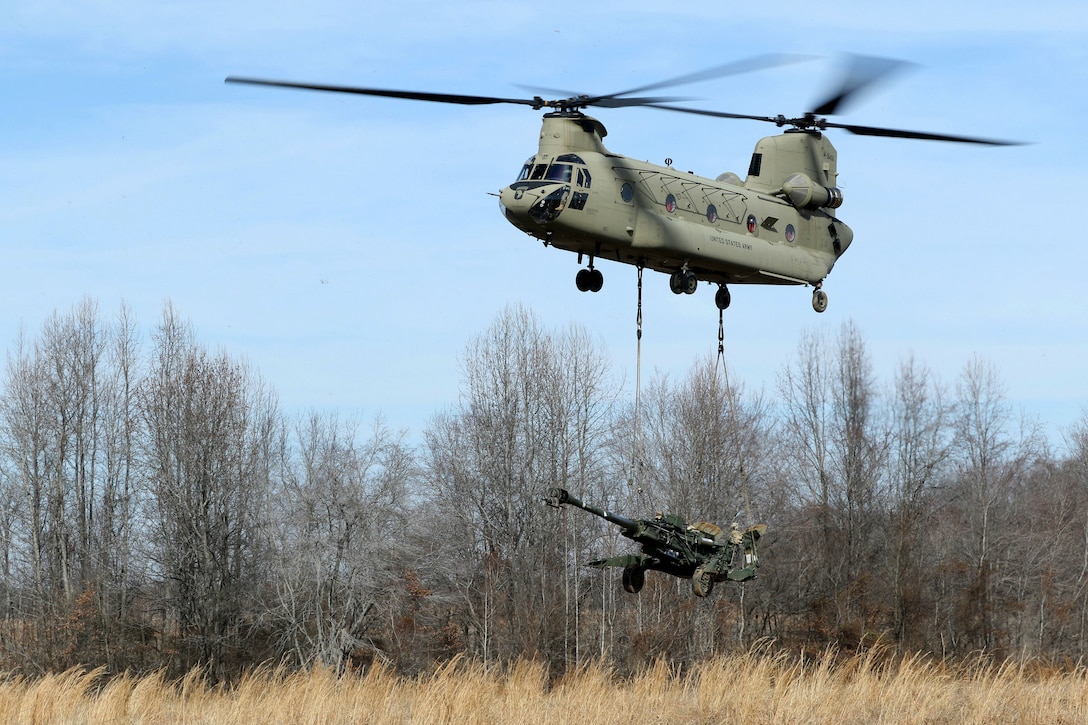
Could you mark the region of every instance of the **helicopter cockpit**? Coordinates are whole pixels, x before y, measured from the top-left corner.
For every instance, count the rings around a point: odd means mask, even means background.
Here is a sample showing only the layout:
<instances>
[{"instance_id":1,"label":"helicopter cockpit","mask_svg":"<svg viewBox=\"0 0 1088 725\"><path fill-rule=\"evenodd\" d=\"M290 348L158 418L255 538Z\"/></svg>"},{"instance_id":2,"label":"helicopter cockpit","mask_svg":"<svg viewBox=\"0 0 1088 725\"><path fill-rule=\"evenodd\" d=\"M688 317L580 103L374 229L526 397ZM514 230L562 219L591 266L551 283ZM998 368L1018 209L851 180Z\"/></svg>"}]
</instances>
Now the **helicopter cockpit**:
<instances>
[{"instance_id":1,"label":"helicopter cockpit","mask_svg":"<svg viewBox=\"0 0 1088 725\"><path fill-rule=\"evenodd\" d=\"M512 198L504 200L503 207L507 216L513 221L512 213L516 214L515 205L537 224L545 224L554 221L565 208L580 210L585 208L592 177L582 158L575 154L563 154L553 158L532 156L523 165L516 181L508 186Z\"/></svg>"},{"instance_id":2,"label":"helicopter cockpit","mask_svg":"<svg viewBox=\"0 0 1088 725\"><path fill-rule=\"evenodd\" d=\"M578 187L589 188L591 184L591 176L582 159L574 154L565 154L558 157L549 163L536 163L536 157L530 157L523 166L516 182L537 181L557 183L576 183Z\"/></svg>"}]
</instances>

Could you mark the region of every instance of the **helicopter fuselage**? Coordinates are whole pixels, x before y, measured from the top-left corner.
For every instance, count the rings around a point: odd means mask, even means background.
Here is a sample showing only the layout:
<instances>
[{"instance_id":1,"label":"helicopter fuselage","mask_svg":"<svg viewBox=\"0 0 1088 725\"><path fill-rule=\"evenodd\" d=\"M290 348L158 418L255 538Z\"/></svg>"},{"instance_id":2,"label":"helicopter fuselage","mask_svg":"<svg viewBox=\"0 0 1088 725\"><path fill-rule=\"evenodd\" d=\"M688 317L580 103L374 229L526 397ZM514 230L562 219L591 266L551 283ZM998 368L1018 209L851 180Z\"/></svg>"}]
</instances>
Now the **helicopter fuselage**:
<instances>
[{"instance_id":1,"label":"helicopter fuselage","mask_svg":"<svg viewBox=\"0 0 1088 725\"><path fill-rule=\"evenodd\" d=\"M517 180L499 192L505 217L515 226L548 245L589 256L591 270L595 259L607 259L720 284L806 284L818 287L852 240L852 230L833 216L842 196L834 186L834 148L817 133L789 133L764 139L757 146L746 182L732 173L711 179L614 154L603 147L604 126L583 113L550 113L544 116L538 151L525 165Z\"/></svg>"}]
</instances>

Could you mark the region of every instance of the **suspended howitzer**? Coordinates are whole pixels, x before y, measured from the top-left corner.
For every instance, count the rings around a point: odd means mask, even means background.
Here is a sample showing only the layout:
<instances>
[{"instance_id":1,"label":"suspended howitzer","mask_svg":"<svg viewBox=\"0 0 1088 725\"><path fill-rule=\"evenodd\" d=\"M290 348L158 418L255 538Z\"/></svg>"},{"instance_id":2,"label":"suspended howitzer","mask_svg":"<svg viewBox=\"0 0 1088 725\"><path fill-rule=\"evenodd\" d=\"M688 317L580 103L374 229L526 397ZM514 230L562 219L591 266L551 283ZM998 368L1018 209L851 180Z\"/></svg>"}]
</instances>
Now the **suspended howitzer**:
<instances>
[{"instance_id":1,"label":"suspended howitzer","mask_svg":"<svg viewBox=\"0 0 1088 725\"><path fill-rule=\"evenodd\" d=\"M691 580L693 593L701 598L709 595L715 583L727 580L741 582L754 578L758 567L757 544L767 528L761 524L741 531L734 522L728 532L711 523L699 522L690 525L678 516L660 513L653 519L631 519L585 503L561 488L551 488L544 502L556 508L568 504L582 509L620 527L622 535L641 545L641 553L614 556L589 562L587 567L623 567L622 581L624 589L631 593L638 593L644 585L646 570L657 570L674 576Z\"/></svg>"}]
</instances>

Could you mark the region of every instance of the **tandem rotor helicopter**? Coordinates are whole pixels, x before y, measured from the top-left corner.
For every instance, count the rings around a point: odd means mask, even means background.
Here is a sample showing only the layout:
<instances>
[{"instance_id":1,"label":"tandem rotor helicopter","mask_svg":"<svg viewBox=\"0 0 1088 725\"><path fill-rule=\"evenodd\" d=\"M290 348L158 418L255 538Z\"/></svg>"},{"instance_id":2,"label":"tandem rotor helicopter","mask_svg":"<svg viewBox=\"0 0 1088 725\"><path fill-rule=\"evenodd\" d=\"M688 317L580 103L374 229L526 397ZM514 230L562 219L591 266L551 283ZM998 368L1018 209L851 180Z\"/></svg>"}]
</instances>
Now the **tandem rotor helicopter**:
<instances>
[{"instance_id":1,"label":"tandem rotor helicopter","mask_svg":"<svg viewBox=\"0 0 1088 725\"><path fill-rule=\"evenodd\" d=\"M606 95L591 95L549 90L560 98L509 98L354 87L228 76L227 82L467 105L514 104L545 110L537 152L524 164L516 180L499 191L501 208L509 223L549 246L577 253L580 265L589 261L575 276L578 290L597 292L603 287L603 275L594 262L607 259L669 274L670 289L677 294L694 294L699 281L718 284L714 302L720 311L730 306L730 284L809 285L813 287L812 306L818 313L826 310L829 300L821 285L853 240L853 231L835 215L844 198L837 184L837 152L823 131L834 128L860 135L992 145L1012 145L1016 142L828 122L826 116L834 115L858 92L903 64L898 62L850 55L850 67L841 85L813 110L796 117L747 115L671 105L683 98L633 95L795 62L804 58L784 55L765 55ZM664 166L636 160L610 151L602 144L607 132L602 122L582 112L589 107L611 108L642 107L721 118L766 121L786 130L757 141L745 179L729 171L712 180Z\"/></svg>"}]
</instances>

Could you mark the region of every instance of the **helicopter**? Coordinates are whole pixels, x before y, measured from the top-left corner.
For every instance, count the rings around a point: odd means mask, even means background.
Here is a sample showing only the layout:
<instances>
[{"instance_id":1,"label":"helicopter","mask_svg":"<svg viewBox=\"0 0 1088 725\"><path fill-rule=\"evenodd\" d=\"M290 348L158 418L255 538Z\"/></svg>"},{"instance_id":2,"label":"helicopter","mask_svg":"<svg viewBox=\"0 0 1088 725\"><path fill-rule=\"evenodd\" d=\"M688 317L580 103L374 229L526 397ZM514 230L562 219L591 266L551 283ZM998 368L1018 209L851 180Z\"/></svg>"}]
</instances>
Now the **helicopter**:
<instances>
[{"instance_id":1,"label":"helicopter","mask_svg":"<svg viewBox=\"0 0 1088 725\"><path fill-rule=\"evenodd\" d=\"M824 131L837 128L858 135L1003 146L1017 142L828 122L828 118L864 89L904 63L853 55L845 78L826 99L801 116L760 116L691 108L674 104L688 99L666 96L635 96L642 93L796 62L806 58L773 53L602 96L551 90L560 97L510 98L331 85L230 76L225 82L466 105L517 104L544 112L536 153L523 164L517 178L499 191L500 209L509 223L547 246L576 253L581 267L574 280L579 291L599 292L605 279L595 262L607 259L668 274L672 293L693 295L700 281L718 285L714 300L719 311L730 307L730 285L751 284L812 286L812 309L824 313L829 303L822 283L854 240L853 231L836 216L844 196L838 184L837 153ZM664 167L611 152L602 144L607 132L603 123L583 112L590 107L612 108L641 107L720 118L765 121L785 130L757 141L745 178L729 171L711 179L676 170L668 159Z\"/></svg>"}]
</instances>

